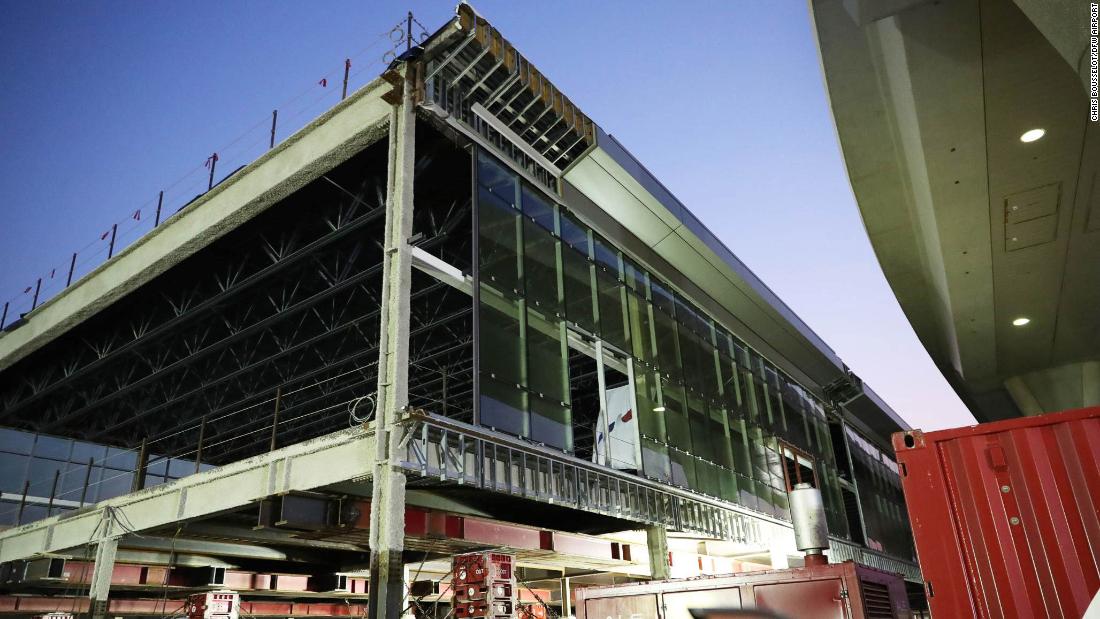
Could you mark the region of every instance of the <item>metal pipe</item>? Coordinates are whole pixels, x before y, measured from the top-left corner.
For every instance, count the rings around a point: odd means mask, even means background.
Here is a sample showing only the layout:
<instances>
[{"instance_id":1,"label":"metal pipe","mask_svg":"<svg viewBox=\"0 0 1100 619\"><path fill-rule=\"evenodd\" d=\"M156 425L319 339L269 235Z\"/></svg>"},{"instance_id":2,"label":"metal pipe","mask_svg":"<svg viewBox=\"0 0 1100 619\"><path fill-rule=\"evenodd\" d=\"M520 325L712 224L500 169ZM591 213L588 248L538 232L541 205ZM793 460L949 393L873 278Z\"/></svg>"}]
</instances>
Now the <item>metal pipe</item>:
<instances>
[{"instance_id":1,"label":"metal pipe","mask_svg":"<svg viewBox=\"0 0 1100 619\"><path fill-rule=\"evenodd\" d=\"M32 302L32 310L36 308L40 293L41 286L42 280L40 276L37 280L35 291Z\"/></svg>"},{"instance_id":2,"label":"metal pipe","mask_svg":"<svg viewBox=\"0 0 1100 619\"><path fill-rule=\"evenodd\" d=\"M277 428L281 403L281 385L276 390L274 414L272 424L272 428L270 440L270 451L274 451L276 448L276 444Z\"/></svg>"},{"instance_id":3,"label":"metal pipe","mask_svg":"<svg viewBox=\"0 0 1100 619\"><path fill-rule=\"evenodd\" d=\"M0 329L2 329L6 320L9 308L9 302L5 302L2 314L0 314Z\"/></svg>"},{"instance_id":4,"label":"metal pipe","mask_svg":"<svg viewBox=\"0 0 1100 619\"><path fill-rule=\"evenodd\" d=\"M75 265L77 257L77 252L74 252L72 255L66 283L66 288L71 285L72 280L75 269Z\"/></svg>"},{"instance_id":5,"label":"metal pipe","mask_svg":"<svg viewBox=\"0 0 1100 619\"><path fill-rule=\"evenodd\" d=\"M85 503L90 482L90 479L94 463L94 458L89 458L87 468L80 500L80 506L83 507Z\"/></svg>"},{"instance_id":6,"label":"metal pipe","mask_svg":"<svg viewBox=\"0 0 1100 619\"><path fill-rule=\"evenodd\" d=\"M117 223L112 225L112 229L109 246L108 259L112 258L117 236Z\"/></svg>"},{"instance_id":7,"label":"metal pipe","mask_svg":"<svg viewBox=\"0 0 1100 619\"><path fill-rule=\"evenodd\" d=\"M140 446L138 458L137 468L133 479L131 492L136 492L140 490L144 487L148 461L147 439L143 438Z\"/></svg>"},{"instance_id":8,"label":"metal pipe","mask_svg":"<svg viewBox=\"0 0 1100 619\"><path fill-rule=\"evenodd\" d=\"M272 121L270 135L269 149L274 147L275 142L277 119L277 113L278 113L277 109L272 111Z\"/></svg>"},{"instance_id":9,"label":"metal pipe","mask_svg":"<svg viewBox=\"0 0 1100 619\"><path fill-rule=\"evenodd\" d=\"M155 215L154 227L157 227L159 224L161 215L163 200L164 191L160 191L159 194L157 207Z\"/></svg>"},{"instance_id":10,"label":"metal pipe","mask_svg":"<svg viewBox=\"0 0 1100 619\"><path fill-rule=\"evenodd\" d=\"M341 100L346 99L349 76L351 65L351 61L349 57L345 61L345 65L342 91Z\"/></svg>"},{"instance_id":11,"label":"metal pipe","mask_svg":"<svg viewBox=\"0 0 1100 619\"><path fill-rule=\"evenodd\" d=\"M407 14L406 46L406 51L410 51L412 44L412 34L413 14L410 10Z\"/></svg>"},{"instance_id":12,"label":"metal pipe","mask_svg":"<svg viewBox=\"0 0 1100 619\"><path fill-rule=\"evenodd\" d=\"M30 480L26 480L24 484L16 521L16 525L21 524L21 520L24 510L29 489Z\"/></svg>"},{"instance_id":13,"label":"metal pipe","mask_svg":"<svg viewBox=\"0 0 1100 619\"><path fill-rule=\"evenodd\" d=\"M195 469L196 474L200 472L202 457L202 451L205 433L207 419L207 415L203 415L201 419L200 426L197 448L196 452Z\"/></svg>"},{"instance_id":14,"label":"metal pipe","mask_svg":"<svg viewBox=\"0 0 1100 619\"><path fill-rule=\"evenodd\" d=\"M208 191L212 189L214 176L215 172L216 164L218 160L218 156L215 151L208 159L209 166L210 170L208 184Z\"/></svg>"},{"instance_id":15,"label":"metal pipe","mask_svg":"<svg viewBox=\"0 0 1100 619\"><path fill-rule=\"evenodd\" d=\"M46 517L51 515L60 475L61 473L60 469L55 469L55 473L50 495L48 500L47 511Z\"/></svg>"}]
</instances>

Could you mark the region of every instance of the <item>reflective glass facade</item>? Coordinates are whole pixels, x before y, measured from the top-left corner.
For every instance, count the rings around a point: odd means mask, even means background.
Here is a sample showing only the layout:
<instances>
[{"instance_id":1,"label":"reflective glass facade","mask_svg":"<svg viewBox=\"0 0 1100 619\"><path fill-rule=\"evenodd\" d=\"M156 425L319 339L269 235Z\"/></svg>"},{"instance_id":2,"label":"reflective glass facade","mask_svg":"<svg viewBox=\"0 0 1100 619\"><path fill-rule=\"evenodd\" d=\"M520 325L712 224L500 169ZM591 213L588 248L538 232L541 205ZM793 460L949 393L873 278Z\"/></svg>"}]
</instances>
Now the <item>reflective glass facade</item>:
<instances>
[{"instance_id":1,"label":"reflective glass facade","mask_svg":"<svg viewBox=\"0 0 1100 619\"><path fill-rule=\"evenodd\" d=\"M64 438L0 428L0 525L11 525L30 522L87 504L122 495L132 490L139 452ZM194 461L150 455L143 487L150 487L195 473ZM213 467L203 464L202 471Z\"/></svg>"},{"instance_id":2,"label":"reflective glass facade","mask_svg":"<svg viewBox=\"0 0 1100 619\"><path fill-rule=\"evenodd\" d=\"M734 502L776 517L789 519L787 489L799 480L812 482L823 490L831 533L845 538L849 533L825 405L662 279L492 157L481 150L477 162L477 306L480 334L479 423L587 458L580 434L592 420L582 418L570 396L578 377L577 350L597 345L606 359L622 361L617 372L631 388L640 431L638 474Z\"/></svg>"}]
</instances>

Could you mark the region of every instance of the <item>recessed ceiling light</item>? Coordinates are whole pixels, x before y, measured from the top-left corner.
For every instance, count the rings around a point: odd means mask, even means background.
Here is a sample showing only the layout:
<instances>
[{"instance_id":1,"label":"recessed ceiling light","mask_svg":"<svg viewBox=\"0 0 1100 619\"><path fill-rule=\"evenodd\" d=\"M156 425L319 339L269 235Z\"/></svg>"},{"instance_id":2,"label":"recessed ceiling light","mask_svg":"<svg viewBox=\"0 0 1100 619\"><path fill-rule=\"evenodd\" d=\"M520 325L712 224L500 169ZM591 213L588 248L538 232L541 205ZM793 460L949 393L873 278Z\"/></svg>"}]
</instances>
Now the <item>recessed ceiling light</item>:
<instances>
[{"instance_id":1,"label":"recessed ceiling light","mask_svg":"<svg viewBox=\"0 0 1100 619\"><path fill-rule=\"evenodd\" d=\"M1021 142L1027 143L1034 142L1042 138L1045 134L1045 130L1041 128L1037 128L1026 131L1019 138Z\"/></svg>"},{"instance_id":2,"label":"recessed ceiling light","mask_svg":"<svg viewBox=\"0 0 1100 619\"><path fill-rule=\"evenodd\" d=\"M1021 327L1026 325L1030 323L1030 319L1026 317L1018 317L1013 320L1012 323L1014 326Z\"/></svg>"},{"instance_id":3,"label":"recessed ceiling light","mask_svg":"<svg viewBox=\"0 0 1100 619\"><path fill-rule=\"evenodd\" d=\"M654 412L665 412L665 410L666 410L664 406L660 406L653 409Z\"/></svg>"}]
</instances>

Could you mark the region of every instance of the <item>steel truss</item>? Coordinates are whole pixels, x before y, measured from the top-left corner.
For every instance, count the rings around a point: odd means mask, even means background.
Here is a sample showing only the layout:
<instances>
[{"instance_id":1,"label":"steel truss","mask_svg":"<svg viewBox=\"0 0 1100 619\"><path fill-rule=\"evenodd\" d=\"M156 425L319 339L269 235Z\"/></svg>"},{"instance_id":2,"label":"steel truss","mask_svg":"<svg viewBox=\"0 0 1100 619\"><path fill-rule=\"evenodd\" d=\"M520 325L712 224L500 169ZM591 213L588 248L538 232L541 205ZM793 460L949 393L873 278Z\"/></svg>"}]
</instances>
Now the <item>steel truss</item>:
<instances>
[{"instance_id":1,"label":"steel truss","mask_svg":"<svg viewBox=\"0 0 1100 619\"><path fill-rule=\"evenodd\" d=\"M193 458L201 434L205 462L224 463L348 426L348 401L374 392L376 378L386 147L384 142L368 148L116 304L5 371L0 391L0 424L131 448L147 438L152 453ZM432 409L461 417L470 413L470 372L469 296L427 278L413 281L410 393L416 406L449 401ZM464 186L426 193L416 244L447 259L469 252L469 188ZM417 166L429 180L434 167L449 163L435 137Z\"/></svg>"}]
</instances>

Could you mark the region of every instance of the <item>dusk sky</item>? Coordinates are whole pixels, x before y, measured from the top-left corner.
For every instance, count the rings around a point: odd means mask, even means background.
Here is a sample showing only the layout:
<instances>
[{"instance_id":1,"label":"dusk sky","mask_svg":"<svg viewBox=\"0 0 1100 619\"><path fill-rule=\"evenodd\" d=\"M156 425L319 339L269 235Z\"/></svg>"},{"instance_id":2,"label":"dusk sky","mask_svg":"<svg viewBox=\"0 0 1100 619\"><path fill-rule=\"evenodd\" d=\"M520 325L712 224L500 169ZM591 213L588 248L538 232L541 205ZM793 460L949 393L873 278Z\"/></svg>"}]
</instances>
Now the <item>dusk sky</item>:
<instances>
[{"instance_id":1,"label":"dusk sky","mask_svg":"<svg viewBox=\"0 0 1100 619\"><path fill-rule=\"evenodd\" d=\"M483 0L473 5L587 114L624 144L911 425L927 430L975 423L914 336L875 260L852 195L829 110L809 13L805 1L661 3ZM386 34L411 8L420 24L433 31L454 13L452 1L178 2L128 2L5 2L5 35L0 41L0 147L5 165L0 169L0 303L11 301L9 320L32 303L25 290L42 277L44 299L64 285L73 251L78 251L78 277L104 260L108 241L100 239L117 222L120 248L151 228L158 192L165 189L164 217L207 188L206 157L218 151L216 179L251 161L267 147L272 109L279 108L279 140L338 102L345 57L352 57L352 90L381 73L383 56L392 46Z\"/></svg>"}]
</instances>

